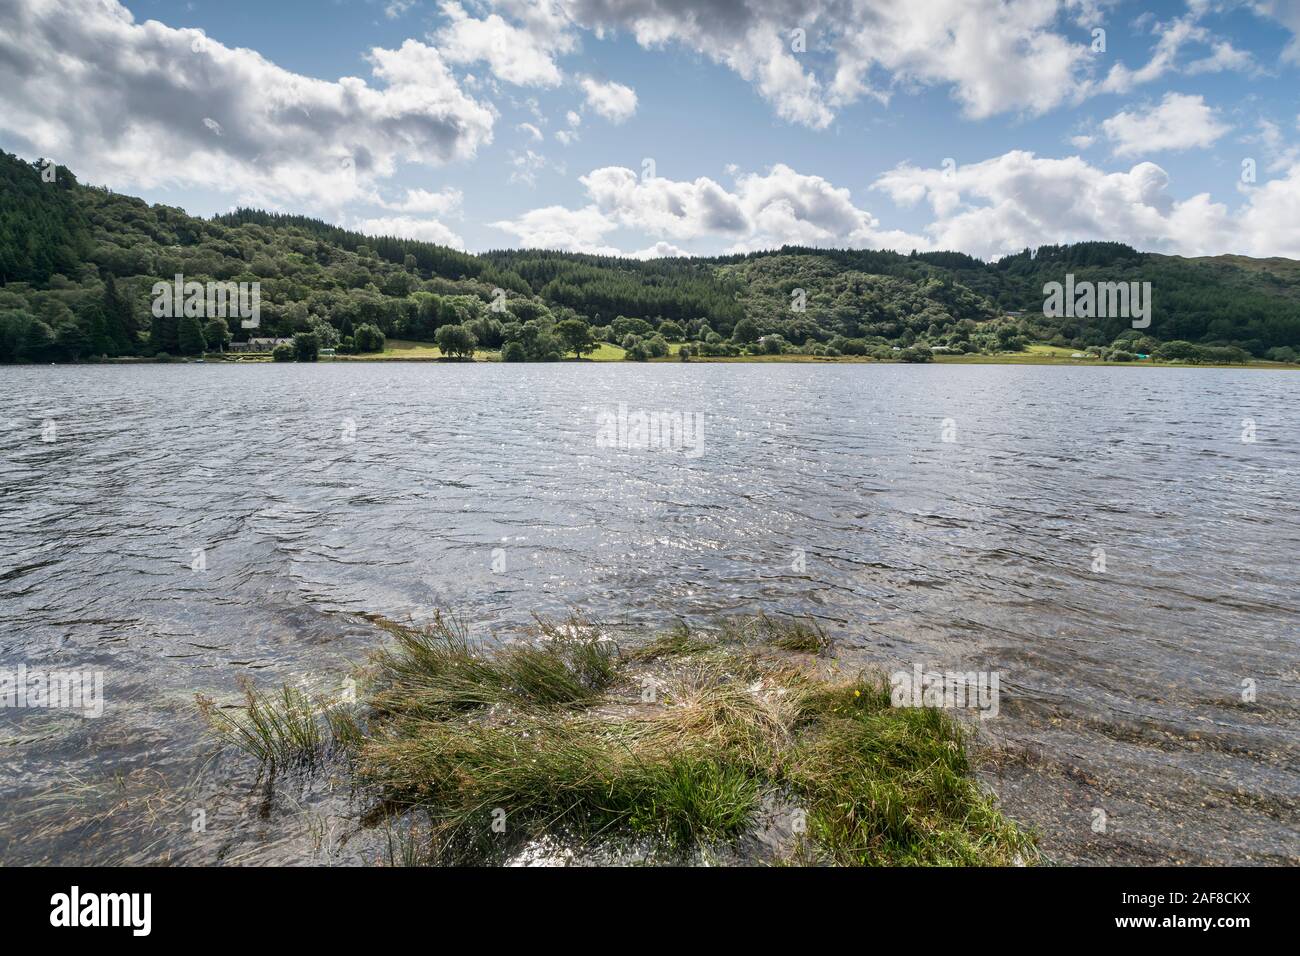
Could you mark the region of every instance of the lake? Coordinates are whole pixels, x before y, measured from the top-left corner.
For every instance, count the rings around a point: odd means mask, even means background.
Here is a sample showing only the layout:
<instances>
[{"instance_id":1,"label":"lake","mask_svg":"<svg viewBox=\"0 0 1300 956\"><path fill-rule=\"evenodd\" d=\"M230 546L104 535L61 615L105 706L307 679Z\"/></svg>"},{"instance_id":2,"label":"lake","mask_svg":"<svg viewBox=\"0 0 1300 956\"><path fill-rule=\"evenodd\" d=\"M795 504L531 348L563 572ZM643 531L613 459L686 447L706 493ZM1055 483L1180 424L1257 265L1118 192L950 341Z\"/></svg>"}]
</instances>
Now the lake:
<instances>
[{"instance_id":1,"label":"lake","mask_svg":"<svg viewBox=\"0 0 1300 956\"><path fill-rule=\"evenodd\" d=\"M383 639L366 615L418 621L452 610L486 640L514 634L536 615L579 615L612 628L764 612L814 615L835 639L839 665L997 672L1002 696L997 718L973 721L990 755L980 772L1012 817L1038 827L1048 856L1072 862L1297 862L1300 858L1300 424L1300 372L1219 369L767 364L227 364L0 368L0 668L103 673L103 716L60 709L0 707L0 862L374 862L378 837L355 821L358 800L326 781L260 781L248 757L216 749L194 711L195 692L233 701L239 677L340 694L350 667Z\"/></svg>"}]
</instances>

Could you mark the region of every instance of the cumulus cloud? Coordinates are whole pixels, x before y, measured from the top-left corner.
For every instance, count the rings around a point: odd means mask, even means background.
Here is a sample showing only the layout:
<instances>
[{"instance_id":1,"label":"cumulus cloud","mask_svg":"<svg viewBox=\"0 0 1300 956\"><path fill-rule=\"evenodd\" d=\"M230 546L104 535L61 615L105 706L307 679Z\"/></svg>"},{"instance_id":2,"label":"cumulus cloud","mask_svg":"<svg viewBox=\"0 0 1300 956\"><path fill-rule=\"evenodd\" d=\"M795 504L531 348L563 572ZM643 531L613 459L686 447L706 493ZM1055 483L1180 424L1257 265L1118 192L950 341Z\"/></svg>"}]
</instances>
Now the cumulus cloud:
<instances>
[{"instance_id":1,"label":"cumulus cloud","mask_svg":"<svg viewBox=\"0 0 1300 956\"><path fill-rule=\"evenodd\" d=\"M1006 112L1040 114L1100 93L1123 93L1173 71L1191 74L1255 68L1252 58L1198 22L1208 9L1197 3L1187 15L1167 21L1144 20L1157 39L1148 62L1136 69L1116 62L1098 79L1108 60L1092 53L1090 27L1102 22L1106 3L1089 0L927 0L921 8L912 0L804 0L794 9L784 0L565 0L564 8L573 23L601 34L627 32L646 49L676 44L730 68L756 88L783 120L819 129L833 122L838 110L867 96L886 103L896 90L933 86L948 88L969 118L979 119ZM1260 13L1300 26L1298 0L1254 0ZM1192 48L1201 51L1197 59L1188 59Z\"/></svg>"},{"instance_id":2,"label":"cumulus cloud","mask_svg":"<svg viewBox=\"0 0 1300 956\"><path fill-rule=\"evenodd\" d=\"M1240 187L1247 192L1247 203L1235 218L1230 218L1214 239L1212 248L1215 253L1236 252L1260 257L1279 256L1300 258L1300 162L1281 176L1254 187ZM1210 213L1212 226L1225 215L1220 207ZM1192 243L1196 237L1189 237Z\"/></svg>"},{"instance_id":3,"label":"cumulus cloud","mask_svg":"<svg viewBox=\"0 0 1300 956\"><path fill-rule=\"evenodd\" d=\"M588 105L604 118L616 124L622 123L635 114L637 106L637 95L632 88L616 82L599 80L588 76L579 80Z\"/></svg>"},{"instance_id":4,"label":"cumulus cloud","mask_svg":"<svg viewBox=\"0 0 1300 956\"><path fill-rule=\"evenodd\" d=\"M550 206L532 210L515 219L495 222L493 226L515 236L520 246L528 248L540 248L608 255L621 255L616 247L604 244L606 235L618 226L593 206L573 210L560 206Z\"/></svg>"},{"instance_id":5,"label":"cumulus cloud","mask_svg":"<svg viewBox=\"0 0 1300 956\"><path fill-rule=\"evenodd\" d=\"M732 252L787 245L880 247L910 249L924 244L926 239L903 232L881 230L874 216L855 206L847 189L839 188L821 177L802 174L780 163L765 172L740 176L731 191L706 176L683 182L656 176L640 176L625 167L602 167L580 178L591 203L577 210L552 205L494 225L514 235L522 245L615 254L607 239L608 234L622 228L662 240L635 255L641 256L656 249L677 250L658 254L681 254L679 248L663 240L714 239Z\"/></svg>"},{"instance_id":6,"label":"cumulus cloud","mask_svg":"<svg viewBox=\"0 0 1300 956\"><path fill-rule=\"evenodd\" d=\"M1187 255L1243 254L1300 256L1300 163L1294 163L1281 175L1257 185L1238 184L1241 202L1235 211L1204 192L1182 200L1175 198L1167 171L1153 162L1141 162L1124 171L1108 172L1078 157L1046 158L1017 149L982 162L945 169L901 165L876 178L871 189L902 207L926 205L932 216L920 233L889 229L853 199L848 189L780 164L765 171L739 174L730 190L705 176L688 182L637 174L631 169L603 166L580 178L589 202L577 210L555 205L492 224L514 236L520 245L613 255L620 254L610 238L620 230L657 240L631 256L684 255L678 243L693 240L715 254L796 245L893 249L897 251L951 249L990 259L1039 245L1093 241L1122 241L1147 251Z\"/></svg>"},{"instance_id":7,"label":"cumulus cloud","mask_svg":"<svg viewBox=\"0 0 1300 956\"><path fill-rule=\"evenodd\" d=\"M626 226L654 235L685 239L709 233L741 233L746 227L745 215L737 199L712 180L702 177L692 182L681 182L655 176L641 178L633 170L622 167L603 167L579 178L595 206L603 214Z\"/></svg>"},{"instance_id":8,"label":"cumulus cloud","mask_svg":"<svg viewBox=\"0 0 1300 956\"><path fill-rule=\"evenodd\" d=\"M425 219L408 216L395 216L364 219L357 222L355 228L365 234L375 236L392 236L441 244L464 250L466 246L462 238L442 223L432 219Z\"/></svg>"},{"instance_id":9,"label":"cumulus cloud","mask_svg":"<svg viewBox=\"0 0 1300 956\"><path fill-rule=\"evenodd\" d=\"M849 189L835 186L820 176L802 174L779 163L764 174L753 173L741 176L737 181L737 197L747 219L747 234L730 248L737 251L776 247L784 244L892 248L906 251L917 246L919 238L900 231L882 231L876 218L854 204Z\"/></svg>"},{"instance_id":10,"label":"cumulus cloud","mask_svg":"<svg viewBox=\"0 0 1300 956\"><path fill-rule=\"evenodd\" d=\"M902 165L878 178L873 186L903 205L927 202L936 218L925 228L930 248L954 249L989 258L1040 245L1096 240L1126 242L1142 250L1188 255L1210 255L1236 252L1251 255L1300 255L1300 165L1293 166L1287 174L1255 187L1240 186L1244 202L1236 213L1204 192L1181 201L1172 197L1168 172L1152 162L1142 162L1123 172L1106 172L1077 157L1052 159L1017 150L986 161L949 170Z\"/></svg>"},{"instance_id":11,"label":"cumulus cloud","mask_svg":"<svg viewBox=\"0 0 1300 956\"><path fill-rule=\"evenodd\" d=\"M0 127L32 152L73 163L86 180L146 188L181 183L237 193L240 201L263 204L319 202L334 206L369 195L375 182L392 175L399 161L435 164L466 159L491 140L495 113L463 92L436 50L412 40L396 50L374 49L367 54L377 86L352 76L331 82L291 73L249 49L228 47L194 29L174 29L156 21L139 22L117 1L43 0L39 3L0 4L0 87L6 92Z\"/></svg>"},{"instance_id":12,"label":"cumulus cloud","mask_svg":"<svg viewBox=\"0 0 1300 956\"><path fill-rule=\"evenodd\" d=\"M794 10L781 0L731 0L706 4L690 0L569 0L567 8L575 22L597 31L626 30L645 48L677 43L725 65L753 84L783 119L820 129L832 123L837 109L868 95L885 100L896 86L940 85L949 87L968 115L977 118L1008 111L1044 112L1085 89L1091 57L1082 35L1067 36L1062 28L1061 14L1080 5L1074 0L929 0L920 16L914 0L809 0ZM829 55L833 67L820 77L812 64ZM802 51L791 30L804 30Z\"/></svg>"},{"instance_id":13,"label":"cumulus cloud","mask_svg":"<svg viewBox=\"0 0 1300 956\"><path fill-rule=\"evenodd\" d=\"M666 241L661 240L648 247L631 253L629 257L639 259L646 259L670 257L685 257L690 255L688 252Z\"/></svg>"},{"instance_id":14,"label":"cumulus cloud","mask_svg":"<svg viewBox=\"0 0 1300 956\"><path fill-rule=\"evenodd\" d=\"M442 215L449 215L459 212L463 199L463 193L457 188L447 187L437 192L420 189L407 189L403 200L395 202L382 200L378 203L386 208L402 212Z\"/></svg>"},{"instance_id":15,"label":"cumulus cloud","mask_svg":"<svg viewBox=\"0 0 1300 956\"><path fill-rule=\"evenodd\" d=\"M1206 104L1202 96L1168 93L1158 105L1133 111L1121 111L1101 124L1103 131L1111 142L1115 156L1131 156L1162 151L1209 147L1231 128L1219 120L1216 110Z\"/></svg>"},{"instance_id":16,"label":"cumulus cloud","mask_svg":"<svg viewBox=\"0 0 1300 956\"><path fill-rule=\"evenodd\" d=\"M857 21L838 43L838 59L833 91L838 101L848 102L873 89L868 80L871 70L883 67L895 84L949 85L968 117L981 118L1008 111L1042 113L1074 97L1081 91L1091 56L1083 34L1064 35L1059 16L1072 4L1035 0L936 0L920 10L912 0L880 0L850 4Z\"/></svg>"},{"instance_id":17,"label":"cumulus cloud","mask_svg":"<svg viewBox=\"0 0 1300 956\"><path fill-rule=\"evenodd\" d=\"M1214 255L1232 252L1258 256L1300 256L1300 162L1260 185L1239 184L1241 202L1236 210L1204 193L1180 200L1173 196L1169 174L1154 162L1141 162L1124 171L1107 172L1078 157L1045 158L1018 149L979 163L944 169L901 165L877 178L871 188L901 206L927 205L932 218L920 233L886 229L842 187L783 165L738 176L731 190L704 176L690 182L638 176L630 169L604 166L580 178L590 201L578 210L552 205L494 225L515 236L520 245L613 255L620 254L610 238L620 229L659 240L629 255L643 258L685 254L673 240L703 242L712 252L733 252L792 245L962 251L988 259L1040 245L1092 241L1123 241L1143 250L1186 255Z\"/></svg>"},{"instance_id":18,"label":"cumulus cloud","mask_svg":"<svg viewBox=\"0 0 1300 956\"><path fill-rule=\"evenodd\" d=\"M515 26L496 13L481 19L471 17L459 2L444 2L441 9L450 22L432 36L437 46L449 62L460 64L486 62L493 75L502 80L516 85L548 87L559 86L564 75L555 60L556 55L571 50L576 42L570 33L563 31L549 31Z\"/></svg>"}]
</instances>

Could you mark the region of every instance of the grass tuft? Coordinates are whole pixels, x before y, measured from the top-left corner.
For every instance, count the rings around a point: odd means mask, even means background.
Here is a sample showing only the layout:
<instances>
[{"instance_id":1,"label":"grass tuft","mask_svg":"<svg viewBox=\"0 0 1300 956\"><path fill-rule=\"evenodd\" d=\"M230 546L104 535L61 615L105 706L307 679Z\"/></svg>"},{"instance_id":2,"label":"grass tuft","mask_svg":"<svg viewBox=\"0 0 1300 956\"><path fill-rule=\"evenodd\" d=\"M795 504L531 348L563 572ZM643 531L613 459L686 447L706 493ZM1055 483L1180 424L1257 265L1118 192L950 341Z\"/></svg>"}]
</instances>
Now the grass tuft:
<instances>
[{"instance_id":1,"label":"grass tuft","mask_svg":"<svg viewBox=\"0 0 1300 956\"><path fill-rule=\"evenodd\" d=\"M322 718L303 695L287 689L273 699L251 693L244 718L209 715L218 732L266 761L318 755L327 736L350 752L353 772L376 795L385 814L407 820L407 829L389 851L389 863L502 863L521 856L568 860L579 854L675 860L748 846L766 862L816 862L840 865L907 864L1010 864L1034 860L1033 841L1005 819L972 778L963 729L946 711L892 707L883 676L828 681L805 655L826 651L830 639L812 622L761 617L735 620L708 631L682 624L621 655L616 644L577 622L540 624L537 639L492 651L474 643L459 623L440 617L426 628L385 624L394 639L376 658L364 726L350 710ZM773 807L800 812L806 825L784 847L742 838L761 829L771 832Z\"/></svg>"},{"instance_id":2,"label":"grass tuft","mask_svg":"<svg viewBox=\"0 0 1300 956\"><path fill-rule=\"evenodd\" d=\"M786 762L785 777L809 802L809 830L823 858L840 865L1012 865L1034 857L1032 841L1001 816L990 797L982 792L970 773L964 729L947 711L930 708L891 708L888 682L879 677L806 693L799 707L804 728Z\"/></svg>"},{"instance_id":3,"label":"grass tuft","mask_svg":"<svg viewBox=\"0 0 1300 956\"><path fill-rule=\"evenodd\" d=\"M775 619L760 615L756 620L764 640L769 646L788 651L818 654L829 648L831 643L830 639L815 621L806 621L795 618Z\"/></svg>"},{"instance_id":4,"label":"grass tuft","mask_svg":"<svg viewBox=\"0 0 1300 956\"><path fill-rule=\"evenodd\" d=\"M220 739L247 752L268 765L314 764L323 754L332 741L342 747L360 742L362 733L354 715L340 705L319 704L301 690L284 684L278 692L259 692L245 679L240 681L246 703L241 712L232 714L221 709L209 698L197 694L199 710Z\"/></svg>"},{"instance_id":5,"label":"grass tuft","mask_svg":"<svg viewBox=\"0 0 1300 956\"><path fill-rule=\"evenodd\" d=\"M375 680L380 688L371 702L379 713L442 719L491 706L584 706L594 703L615 678L617 647L610 641L603 641L579 626L544 625L539 642L509 646L491 655L471 641L463 624L440 614L430 626L416 628L387 623L383 626L394 636L394 645L377 654Z\"/></svg>"},{"instance_id":6,"label":"grass tuft","mask_svg":"<svg viewBox=\"0 0 1300 956\"><path fill-rule=\"evenodd\" d=\"M719 645L717 635L707 635L690 627L685 621L679 621L677 625L667 631L653 636L651 640L629 652L629 658L636 661L653 661L666 658L690 656L710 651Z\"/></svg>"}]
</instances>

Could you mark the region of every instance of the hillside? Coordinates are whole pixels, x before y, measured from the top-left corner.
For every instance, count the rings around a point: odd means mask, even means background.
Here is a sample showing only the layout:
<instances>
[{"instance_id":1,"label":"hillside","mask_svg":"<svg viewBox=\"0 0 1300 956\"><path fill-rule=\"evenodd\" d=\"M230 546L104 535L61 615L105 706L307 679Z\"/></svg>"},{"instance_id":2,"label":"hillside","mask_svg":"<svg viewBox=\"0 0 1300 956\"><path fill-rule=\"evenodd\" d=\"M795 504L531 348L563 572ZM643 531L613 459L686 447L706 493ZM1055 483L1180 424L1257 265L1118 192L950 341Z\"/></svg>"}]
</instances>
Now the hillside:
<instances>
[{"instance_id":1,"label":"hillside","mask_svg":"<svg viewBox=\"0 0 1300 956\"><path fill-rule=\"evenodd\" d=\"M622 345L633 359L665 355L668 341L684 342L697 355L780 353L873 355L925 360L934 346L967 353L1017 350L1032 342L1095 349L1113 357L1150 352L1183 361L1235 361L1251 356L1291 360L1300 344L1300 262L1227 256L1194 259L1148 254L1113 242L1049 246L988 263L961 254L789 248L741 256L643 261L533 250L512 250L473 255L425 242L362 235L310 218L245 210L209 219L82 184L64 167L47 183L40 166L0 152L0 362L76 361L104 357L198 354L249 337L298 337L312 346L365 352L388 337L445 344L444 351L500 350L506 360L556 360L602 341ZM1152 327L1136 332L1127 319L1046 318L1043 314L1043 286L1070 273L1079 280L1152 282ZM251 334L236 320L154 317L151 288L179 274L194 281L261 282L261 325Z\"/></svg>"}]
</instances>

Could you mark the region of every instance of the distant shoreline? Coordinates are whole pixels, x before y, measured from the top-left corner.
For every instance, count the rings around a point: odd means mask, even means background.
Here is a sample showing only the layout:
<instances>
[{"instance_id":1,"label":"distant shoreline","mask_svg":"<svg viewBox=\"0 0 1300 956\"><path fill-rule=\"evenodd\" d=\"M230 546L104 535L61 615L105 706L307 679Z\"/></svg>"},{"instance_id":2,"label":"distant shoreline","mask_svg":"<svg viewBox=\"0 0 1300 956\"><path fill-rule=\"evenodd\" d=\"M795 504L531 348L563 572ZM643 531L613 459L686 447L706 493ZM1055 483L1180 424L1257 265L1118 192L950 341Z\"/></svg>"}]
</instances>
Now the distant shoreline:
<instances>
[{"instance_id":1,"label":"distant shoreline","mask_svg":"<svg viewBox=\"0 0 1300 956\"><path fill-rule=\"evenodd\" d=\"M1233 364L1156 362L1150 361L1120 362L1107 360L1048 357L1031 353L1002 353L993 355L938 355L930 363L911 363L858 356L827 357L823 356L785 355L693 357L686 363L675 357L654 358L642 363L627 363L622 359L565 359L558 363L510 363L519 365L572 364L610 365L615 364L735 364L906 365L991 365L1047 367L1097 367L1184 369L1237 369L1291 371L1300 371L1300 363L1280 363L1261 360ZM499 353L479 353L472 361L456 360L433 354L414 355L387 352L359 355L322 356L316 363L281 363L277 364L398 363L461 365L500 363ZM48 363L62 365L95 365L274 364L269 353L207 354L203 359L178 357L163 362L151 357L121 357L74 363ZM9 367L38 366L46 363L12 363Z\"/></svg>"},{"instance_id":2,"label":"distant shoreline","mask_svg":"<svg viewBox=\"0 0 1300 956\"><path fill-rule=\"evenodd\" d=\"M1199 363L1158 361L1151 359L1124 361L1082 357L1086 350L1038 343L1028 345L1023 351L990 353L935 353L928 362L914 362L863 355L824 356L793 353L704 356L693 354L683 363L679 351L690 343L670 343L668 355L646 358L645 364L735 363L744 364L844 364L871 365L925 364L946 365L994 365L1052 367L1100 366L1144 368L1216 368L1282 370L1300 370L1300 363L1285 363L1253 358L1245 363ZM316 363L382 363L401 362L455 364L473 364L466 359L446 357L434 343L399 339L387 339L383 352L320 355ZM623 364L628 362L624 349L602 341L591 353L579 359L566 355L561 364ZM272 352L211 352L202 357L203 364L273 364ZM161 359L155 356L120 356L72 364L199 364L198 356L172 356ZM497 363L502 361L500 350L476 350L472 361L476 363ZM554 364L533 362L517 364Z\"/></svg>"}]
</instances>

